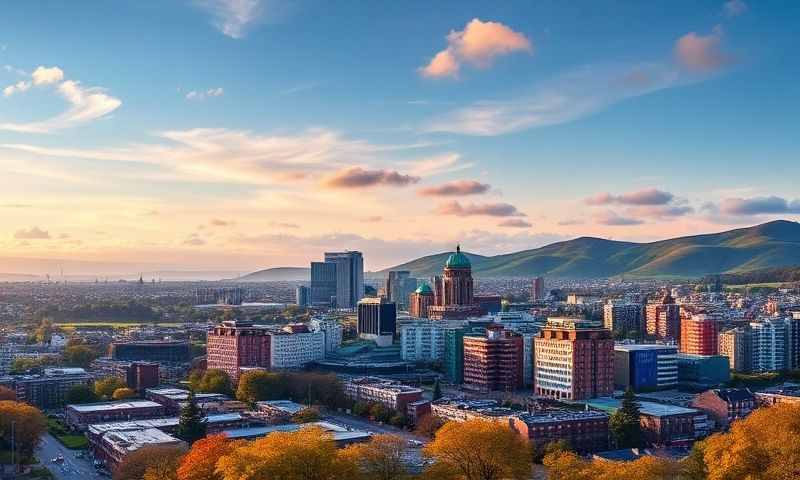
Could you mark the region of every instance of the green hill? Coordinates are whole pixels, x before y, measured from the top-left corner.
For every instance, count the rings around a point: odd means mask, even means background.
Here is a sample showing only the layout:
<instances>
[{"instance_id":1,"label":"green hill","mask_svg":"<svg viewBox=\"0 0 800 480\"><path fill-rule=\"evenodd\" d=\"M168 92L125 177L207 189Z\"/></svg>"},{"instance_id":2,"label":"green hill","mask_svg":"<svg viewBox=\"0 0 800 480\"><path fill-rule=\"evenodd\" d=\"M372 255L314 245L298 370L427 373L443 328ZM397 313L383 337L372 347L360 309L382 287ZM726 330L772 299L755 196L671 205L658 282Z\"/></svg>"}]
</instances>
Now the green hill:
<instances>
[{"instance_id":1,"label":"green hill","mask_svg":"<svg viewBox=\"0 0 800 480\"><path fill-rule=\"evenodd\" d=\"M590 278L611 277L621 275L646 278L665 277L700 277L711 274L743 272L752 270L800 265L800 223L787 221L774 221L765 224L718 233L676 238L650 243L623 242L587 237L583 237L530 250L490 257L467 253L473 265L473 272L476 276L491 277L513 277L542 275L565 278ZM409 270L419 278L439 274L449 253L445 252L420 258L376 273L384 275L390 270Z\"/></svg>"}]
</instances>

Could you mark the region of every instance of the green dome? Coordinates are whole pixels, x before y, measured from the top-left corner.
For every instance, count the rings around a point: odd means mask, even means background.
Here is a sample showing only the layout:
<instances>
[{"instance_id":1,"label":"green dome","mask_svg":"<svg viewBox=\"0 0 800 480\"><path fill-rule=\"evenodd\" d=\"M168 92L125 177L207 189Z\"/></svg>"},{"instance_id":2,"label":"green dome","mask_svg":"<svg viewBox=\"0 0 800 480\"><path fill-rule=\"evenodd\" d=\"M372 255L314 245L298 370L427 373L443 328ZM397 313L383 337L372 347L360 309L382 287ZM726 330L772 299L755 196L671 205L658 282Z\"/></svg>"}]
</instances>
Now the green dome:
<instances>
[{"instance_id":1,"label":"green dome","mask_svg":"<svg viewBox=\"0 0 800 480\"><path fill-rule=\"evenodd\" d=\"M448 258L445 264L445 268L471 268L471 263L465 254L461 253L459 244L455 253L451 254Z\"/></svg>"},{"instance_id":2,"label":"green dome","mask_svg":"<svg viewBox=\"0 0 800 480\"><path fill-rule=\"evenodd\" d=\"M423 295L433 295L433 292L430 286L426 283L421 283L415 291L415 293Z\"/></svg>"}]
</instances>

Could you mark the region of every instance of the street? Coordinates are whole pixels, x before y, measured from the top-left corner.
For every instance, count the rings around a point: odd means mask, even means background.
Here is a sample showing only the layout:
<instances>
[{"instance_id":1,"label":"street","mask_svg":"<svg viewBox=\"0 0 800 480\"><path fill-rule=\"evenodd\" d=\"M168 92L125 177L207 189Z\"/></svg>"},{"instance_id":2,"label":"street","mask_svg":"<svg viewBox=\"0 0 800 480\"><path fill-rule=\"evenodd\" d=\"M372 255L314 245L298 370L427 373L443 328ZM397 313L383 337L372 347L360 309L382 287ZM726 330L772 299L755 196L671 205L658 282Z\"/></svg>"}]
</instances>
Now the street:
<instances>
[{"instance_id":1,"label":"street","mask_svg":"<svg viewBox=\"0 0 800 480\"><path fill-rule=\"evenodd\" d=\"M98 473L93 466L88 458L77 458L76 454L80 452L79 450L71 450L64 447L51 435L48 433L42 437L37 453L42 465L49 469L57 480L76 480L99 479L105 478ZM60 454L64 456L64 462L60 464L53 463L51 460Z\"/></svg>"}]
</instances>

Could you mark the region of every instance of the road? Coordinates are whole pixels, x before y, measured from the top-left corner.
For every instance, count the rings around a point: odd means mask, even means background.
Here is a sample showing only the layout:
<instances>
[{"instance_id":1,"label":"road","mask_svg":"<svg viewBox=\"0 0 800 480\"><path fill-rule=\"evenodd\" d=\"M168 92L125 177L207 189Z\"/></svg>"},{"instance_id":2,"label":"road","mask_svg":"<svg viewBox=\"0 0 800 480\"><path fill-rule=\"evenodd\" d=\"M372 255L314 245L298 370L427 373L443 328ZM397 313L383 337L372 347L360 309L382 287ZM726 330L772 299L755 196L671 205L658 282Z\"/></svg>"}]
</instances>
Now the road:
<instances>
[{"instance_id":1,"label":"road","mask_svg":"<svg viewBox=\"0 0 800 480\"><path fill-rule=\"evenodd\" d=\"M67 449L55 438L48 433L42 437L37 453L42 465L48 468L53 474L56 480L98 480L107 478L100 475L95 469L87 458L77 458L75 455L81 451ZM60 464L52 463L52 459L60 454L64 456L64 462Z\"/></svg>"}]
</instances>

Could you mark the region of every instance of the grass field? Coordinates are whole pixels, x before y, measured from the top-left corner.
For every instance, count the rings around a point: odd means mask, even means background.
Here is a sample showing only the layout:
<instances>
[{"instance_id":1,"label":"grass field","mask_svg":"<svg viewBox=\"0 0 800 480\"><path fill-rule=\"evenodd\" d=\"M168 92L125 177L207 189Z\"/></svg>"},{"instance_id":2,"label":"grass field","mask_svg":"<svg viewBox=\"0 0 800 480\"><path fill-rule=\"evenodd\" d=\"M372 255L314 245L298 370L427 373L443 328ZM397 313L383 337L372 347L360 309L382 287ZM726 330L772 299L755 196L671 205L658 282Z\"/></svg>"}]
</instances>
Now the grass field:
<instances>
[{"instance_id":1,"label":"grass field","mask_svg":"<svg viewBox=\"0 0 800 480\"><path fill-rule=\"evenodd\" d=\"M83 434L70 434L62 423L57 420L49 417L47 421L48 427L48 431L66 448L75 450L88 448L88 440Z\"/></svg>"}]
</instances>

